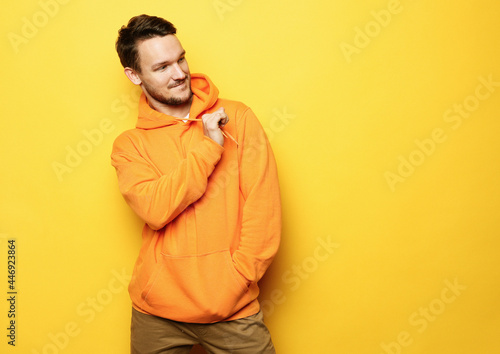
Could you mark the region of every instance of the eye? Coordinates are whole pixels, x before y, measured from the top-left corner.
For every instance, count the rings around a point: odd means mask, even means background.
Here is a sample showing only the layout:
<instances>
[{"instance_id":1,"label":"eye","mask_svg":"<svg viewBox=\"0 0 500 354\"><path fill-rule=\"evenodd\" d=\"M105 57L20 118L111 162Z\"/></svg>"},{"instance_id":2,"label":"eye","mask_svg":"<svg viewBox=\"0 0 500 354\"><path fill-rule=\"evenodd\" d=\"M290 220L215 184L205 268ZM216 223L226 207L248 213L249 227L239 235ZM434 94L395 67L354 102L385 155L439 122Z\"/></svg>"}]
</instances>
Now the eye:
<instances>
[{"instance_id":1,"label":"eye","mask_svg":"<svg viewBox=\"0 0 500 354\"><path fill-rule=\"evenodd\" d=\"M179 63L185 61L185 57L181 57L178 61Z\"/></svg>"}]
</instances>

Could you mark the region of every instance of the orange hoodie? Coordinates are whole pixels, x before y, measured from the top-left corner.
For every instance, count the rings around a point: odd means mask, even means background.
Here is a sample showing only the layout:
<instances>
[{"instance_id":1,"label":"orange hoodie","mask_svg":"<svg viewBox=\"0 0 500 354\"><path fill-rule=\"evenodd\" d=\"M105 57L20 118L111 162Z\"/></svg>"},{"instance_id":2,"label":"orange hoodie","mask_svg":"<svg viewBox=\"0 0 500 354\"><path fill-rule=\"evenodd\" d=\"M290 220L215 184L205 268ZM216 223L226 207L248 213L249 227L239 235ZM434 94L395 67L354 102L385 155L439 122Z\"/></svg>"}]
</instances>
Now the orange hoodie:
<instances>
[{"instance_id":1,"label":"orange hoodie","mask_svg":"<svg viewBox=\"0 0 500 354\"><path fill-rule=\"evenodd\" d=\"M208 78L201 74L192 74L191 84L194 95L189 118L198 118L223 106L230 122L223 129L237 140L239 145L226 137L223 148L205 135L200 121L187 121L160 113L150 107L144 94L140 97L138 122L135 129L124 132L115 140L111 157L112 165L116 168L120 190L128 204L146 223L143 229L142 246L134 268L129 290L133 305L138 311L182 322L210 323L241 318L257 313L260 307L257 298L259 291L257 283L269 266L278 249L281 229L281 209L276 165L270 145L259 122L251 110L242 103L218 98L218 90Z\"/></svg>"}]
</instances>

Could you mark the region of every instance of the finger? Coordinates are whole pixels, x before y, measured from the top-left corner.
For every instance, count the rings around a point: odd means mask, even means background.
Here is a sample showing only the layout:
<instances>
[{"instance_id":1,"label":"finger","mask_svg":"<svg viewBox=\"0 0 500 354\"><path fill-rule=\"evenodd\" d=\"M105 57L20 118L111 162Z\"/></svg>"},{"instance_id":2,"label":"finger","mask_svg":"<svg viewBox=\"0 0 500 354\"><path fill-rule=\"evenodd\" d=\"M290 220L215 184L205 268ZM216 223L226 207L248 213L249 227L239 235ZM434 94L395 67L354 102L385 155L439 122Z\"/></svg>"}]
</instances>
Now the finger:
<instances>
[{"instance_id":1,"label":"finger","mask_svg":"<svg viewBox=\"0 0 500 354\"><path fill-rule=\"evenodd\" d=\"M212 117L214 117L219 114L225 114L224 109L225 108L221 107L215 111L211 113L206 113L202 115L202 119L204 119L206 120Z\"/></svg>"},{"instance_id":2,"label":"finger","mask_svg":"<svg viewBox=\"0 0 500 354\"><path fill-rule=\"evenodd\" d=\"M214 113L210 114L203 115L202 118L204 130L205 129L212 131L220 130L221 126L219 123L221 118L218 114L212 114Z\"/></svg>"},{"instance_id":3,"label":"finger","mask_svg":"<svg viewBox=\"0 0 500 354\"><path fill-rule=\"evenodd\" d=\"M226 124L227 123L228 117L225 111L224 107L220 107L219 109L214 112L215 114L219 115L220 119L224 119L224 122L222 123Z\"/></svg>"},{"instance_id":4,"label":"finger","mask_svg":"<svg viewBox=\"0 0 500 354\"><path fill-rule=\"evenodd\" d=\"M223 107L220 107L219 109L211 113L204 114L202 117L202 121L206 124L216 124L220 127L224 126L228 123L229 119Z\"/></svg>"},{"instance_id":5,"label":"finger","mask_svg":"<svg viewBox=\"0 0 500 354\"><path fill-rule=\"evenodd\" d=\"M221 116L221 119L219 121L219 125L222 126L226 125L228 123L229 119L229 118L225 111L224 107L220 107L218 110L218 114L222 115Z\"/></svg>"},{"instance_id":6,"label":"finger","mask_svg":"<svg viewBox=\"0 0 500 354\"><path fill-rule=\"evenodd\" d=\"M224 126L228 123L229 119L227 115L224 114L223 117L222 115L219 121L219 126L223 127Z\"/></svg>"},{"instance_id":7,"label":"finger","mask_svg":"<svg viewBox=\"0 0 500 354\"><path fill-rule=\"evenodd\" d=\"M202 120L205 124L209 122L210 120L214 118L214 114L212 113L208 113L203 115L202 116Z\"/></svg>"}]
</instances>

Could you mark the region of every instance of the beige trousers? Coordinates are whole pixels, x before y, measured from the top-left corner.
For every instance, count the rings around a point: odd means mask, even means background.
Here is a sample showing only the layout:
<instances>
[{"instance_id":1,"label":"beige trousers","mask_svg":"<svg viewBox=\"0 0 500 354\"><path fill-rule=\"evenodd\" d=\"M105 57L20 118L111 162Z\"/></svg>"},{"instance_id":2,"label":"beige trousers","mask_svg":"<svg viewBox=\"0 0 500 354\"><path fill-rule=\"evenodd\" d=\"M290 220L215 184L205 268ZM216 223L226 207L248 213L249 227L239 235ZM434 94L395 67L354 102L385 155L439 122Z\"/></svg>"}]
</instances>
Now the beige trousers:
<instances>
[{"instance_id":1,"label":"beige trousers","mask_svg":"<svg viewBox=\"0 0 500 354\"><path fill-rule=\"evenodd\" d=\"M274 354L275 350L268 330L263 321L262 311L251 316L236 320L209 324L199 324L178 322L154 316L144 314L132 308L131 339L131 354L189 354L194 344L199 344L210 354L232 353L239 354Z\"/></svg>"}]
</instances>

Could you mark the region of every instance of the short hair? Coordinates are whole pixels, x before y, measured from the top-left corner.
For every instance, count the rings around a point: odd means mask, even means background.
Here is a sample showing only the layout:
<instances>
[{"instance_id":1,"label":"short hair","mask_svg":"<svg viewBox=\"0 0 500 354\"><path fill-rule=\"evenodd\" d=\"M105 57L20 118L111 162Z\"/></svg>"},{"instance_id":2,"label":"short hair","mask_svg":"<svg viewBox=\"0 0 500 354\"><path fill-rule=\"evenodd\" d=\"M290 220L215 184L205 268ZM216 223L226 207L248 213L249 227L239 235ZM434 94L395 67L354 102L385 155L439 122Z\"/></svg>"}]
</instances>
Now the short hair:
<instances>
[{"instance_id":1,"label":"short hair","mask_svg":"<svg viewBox=\"0 0 500 354\"><path fill-rule=\"evenodd\" d=\"M118 32L119 34L115 46L121 63L124 68L129 67L140 73L141 72L139 55L137 47L139 43L144 40L156 37L162 37L171 34L176 34L176 29L174 25L168 21L162 18L154 16L149 16L144 14L131 18L126 26L122 26Z\"/></svg>"}]
</instances>

